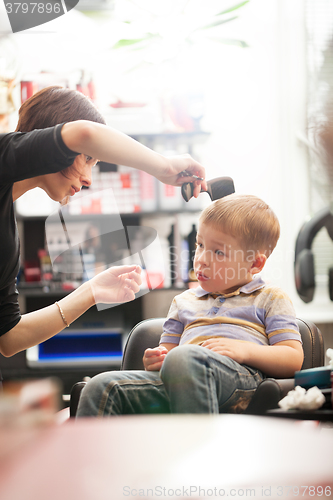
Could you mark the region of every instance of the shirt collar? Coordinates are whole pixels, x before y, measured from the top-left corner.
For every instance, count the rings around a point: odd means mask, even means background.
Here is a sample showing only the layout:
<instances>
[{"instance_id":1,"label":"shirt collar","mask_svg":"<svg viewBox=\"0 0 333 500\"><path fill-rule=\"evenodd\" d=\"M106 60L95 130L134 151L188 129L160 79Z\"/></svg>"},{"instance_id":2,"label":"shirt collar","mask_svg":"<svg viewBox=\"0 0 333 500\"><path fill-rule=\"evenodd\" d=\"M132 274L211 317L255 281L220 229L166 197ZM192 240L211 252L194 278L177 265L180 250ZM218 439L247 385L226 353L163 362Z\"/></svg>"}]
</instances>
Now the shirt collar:
<instances>
[{"instance_id":1,"label":"shirt collar","mask_svg":"<svg viewBox=\"0 0 333 500\"><path fill-rule=\"evenodd\" d=\"M236 290L228 294L217 292L213 293L205 291L200 285L195 289L195 295L200 298L206 295L221 296L226 298L237 295L241 293L250 294L264 287L265 283L259 275L250 282Z\"/></svg>"}]
</instances>

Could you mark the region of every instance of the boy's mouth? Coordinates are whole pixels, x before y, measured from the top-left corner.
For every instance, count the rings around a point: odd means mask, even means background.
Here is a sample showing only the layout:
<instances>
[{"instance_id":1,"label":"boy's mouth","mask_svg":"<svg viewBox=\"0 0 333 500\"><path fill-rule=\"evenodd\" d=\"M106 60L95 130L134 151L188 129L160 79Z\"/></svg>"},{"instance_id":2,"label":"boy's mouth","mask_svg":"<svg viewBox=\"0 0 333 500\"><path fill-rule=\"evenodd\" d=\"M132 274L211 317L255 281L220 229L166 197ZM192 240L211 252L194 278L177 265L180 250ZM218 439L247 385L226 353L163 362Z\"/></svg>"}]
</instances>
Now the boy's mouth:
<instances>
[{"instance_id":1,"label":"boy's mouth","mask_svg":"<svg viewBox=\"0 0 333 500\"><path fill-rule=\"evenodd\" d=\"M200 281L205 281L209 280L209 277L205 276L202 272L198 271L196 272L196 276L199 282Z\"/></svg>"}]
</instances>

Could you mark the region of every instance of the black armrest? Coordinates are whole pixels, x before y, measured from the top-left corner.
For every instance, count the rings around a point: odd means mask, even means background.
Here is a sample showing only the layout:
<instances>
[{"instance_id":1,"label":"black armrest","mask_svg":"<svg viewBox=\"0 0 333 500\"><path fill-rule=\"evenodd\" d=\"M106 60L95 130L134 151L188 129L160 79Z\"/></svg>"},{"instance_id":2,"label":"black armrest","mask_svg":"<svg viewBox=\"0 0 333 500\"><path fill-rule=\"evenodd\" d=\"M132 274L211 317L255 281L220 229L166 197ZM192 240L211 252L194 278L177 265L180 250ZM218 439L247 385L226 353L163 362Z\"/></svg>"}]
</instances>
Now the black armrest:
<instances>
[{"instance_id":1,"label":"black armrest","mask_svg":"<svg viewBox=\"0 0 333 500\"><path fill-rule=\"evenodd\" d=\"M78 405L82 390L86 384L86 382L82 381L75 384L74 385L71 390L70 399L70 417L75 417L76 415Z\"/></svg>"},{"instance_id":2,"label":"black armrest","mask_svg":"<svg viewBox=\"0 0 333 500\"><path fill-rule=\"evenodd\" d=\"M265 378L259 385L247 408L244 413L256 415L264 415L268 410L278 408L278 403L282 398L286 396L289 391L294 389L294 379L281 379Z\"/></svg>"}]
</instances>

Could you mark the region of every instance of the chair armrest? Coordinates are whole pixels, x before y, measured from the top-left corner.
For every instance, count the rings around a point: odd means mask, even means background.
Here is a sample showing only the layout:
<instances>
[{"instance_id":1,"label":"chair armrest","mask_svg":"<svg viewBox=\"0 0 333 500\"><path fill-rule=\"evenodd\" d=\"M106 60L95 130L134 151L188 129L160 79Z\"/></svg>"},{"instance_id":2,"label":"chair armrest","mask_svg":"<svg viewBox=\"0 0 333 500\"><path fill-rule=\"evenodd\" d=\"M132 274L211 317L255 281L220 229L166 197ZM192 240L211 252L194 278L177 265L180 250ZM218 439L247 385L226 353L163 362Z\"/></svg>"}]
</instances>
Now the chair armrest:
<instances>
[{"instance_id":1,"label":"chair armrest","mask_svg":"<svg viewBox=\"0 0 333 500\"><path fill-rule=\"evenodd\" d=\"M260 383L247 408L244 413L256 415L264 415L268 410L278 408L278 403L289 391L294 389L295 383L294 379L280 379L266 378Z\"/></svg>"},{"instance_id":2,"label":"chair armrest","mask_svg":"<svg viewBox=\"0 0 333 500\"><path fill-rule=\"evenodd\" d=\"M76 414L82 390L86 384L86 381L82 381L75 384L74 385L71 390L70 399L70 417L72 418L76 416Z\"/></svg>"}]
</instances>

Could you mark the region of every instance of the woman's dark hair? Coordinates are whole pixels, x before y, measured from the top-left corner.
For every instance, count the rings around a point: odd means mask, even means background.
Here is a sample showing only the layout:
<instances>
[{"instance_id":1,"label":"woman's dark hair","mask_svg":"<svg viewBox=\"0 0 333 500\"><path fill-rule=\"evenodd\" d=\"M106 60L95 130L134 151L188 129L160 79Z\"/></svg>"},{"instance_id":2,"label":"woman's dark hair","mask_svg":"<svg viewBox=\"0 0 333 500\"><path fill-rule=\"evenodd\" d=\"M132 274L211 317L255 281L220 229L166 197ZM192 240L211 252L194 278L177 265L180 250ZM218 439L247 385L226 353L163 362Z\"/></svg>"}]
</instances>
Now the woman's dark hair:
<instances>
[{"instance_id":1,"label":"woman's dark hair","mask_svg":"<svg viewBox=\"0 0 333 500\"><path fill-rule=\"evenodd\" d=\"M29 132L36 129L41 129L54 126L61 123L70 122L78 120L87 120L103 124L106 123L103 117L91 100L80 92L58 86L50 86L39 91L21 105L19 112L19 118L16 131L25 132Z\"/></svg>"},{"instance_id":2,"label":"woman's dark hair","mask_svg":"<svg viewBox=\"0 0 333 500\"><path fill-rule=\"evenodd\" d=\"M104 124L106 123L104 118L90 99L78 91L57 86L51 86L40 90L22 104L19 110L19 119L15 132L29 132L33 130L46 128L54 126L58 124L80 120L86 120ZM70 171L77 171L73 165L59 172L67 178Z\"/></svg>"}]
</instances>

